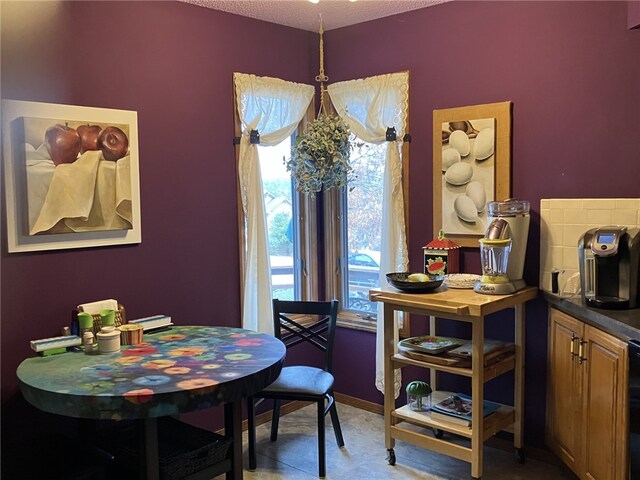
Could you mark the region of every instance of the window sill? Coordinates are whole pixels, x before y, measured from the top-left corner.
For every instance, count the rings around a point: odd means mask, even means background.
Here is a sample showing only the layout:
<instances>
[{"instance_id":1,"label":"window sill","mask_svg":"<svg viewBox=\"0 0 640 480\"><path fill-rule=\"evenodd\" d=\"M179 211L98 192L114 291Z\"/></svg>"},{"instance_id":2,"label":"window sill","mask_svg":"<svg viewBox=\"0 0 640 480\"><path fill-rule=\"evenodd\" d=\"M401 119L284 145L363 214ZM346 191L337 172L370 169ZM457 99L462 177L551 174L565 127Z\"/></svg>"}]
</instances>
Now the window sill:
<instances>
[{"instance_id":1,"label":"window sill","mask_svg":"<svg viewBox=\"0 0 640 480\"><path fill-rule=\"evenodd\" d=\"M339 327L368 332L375 333L377 329L376 319L363 318L363 317L352 312L344 311L339 312L337 324Z\"/></svg>"},{"instance_id":2,"label":"window sill","mask_svg":"<svg viewBox=\"0 0 640 480\"><path fill-rule=\"evenodd\" d=\"M361 316L352 312L346 311L342 311L338 313L337 326L354 330L364 331L372 333L376 333L377 329L377 322L376 318L364 318ZM399 321L399 338L406 338L410 337L410 319L409 314L405 313L404 318Z\"/></svg>"}]
</instances>

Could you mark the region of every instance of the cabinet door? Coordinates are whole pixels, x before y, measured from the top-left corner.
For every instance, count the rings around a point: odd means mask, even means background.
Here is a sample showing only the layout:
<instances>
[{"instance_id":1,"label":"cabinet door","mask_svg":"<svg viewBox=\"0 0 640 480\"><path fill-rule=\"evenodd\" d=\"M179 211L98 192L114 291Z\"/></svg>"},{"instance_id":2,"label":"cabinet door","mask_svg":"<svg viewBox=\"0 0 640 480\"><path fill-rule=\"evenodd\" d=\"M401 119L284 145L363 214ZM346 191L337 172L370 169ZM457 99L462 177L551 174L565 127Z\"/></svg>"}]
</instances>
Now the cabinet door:
<instances>
[{"instance_id":1,"label":"cabinet door","mask_svg":"<svg viewBox=\"0 0 640 480\"><path fill-rule=\"evenodd\" d=\"M582 322L555 309L550 309L549 324L549 347L547 406L547 425L546 429L547 445L576 473L580 476L580 466L582 434L581 427L581 399L580 387L582 379L582 371L577 358L579 337L581 337L584 326Z\"/></svg>"},{"instance_id":2,"label":"cabinet door","mask_svg":"<svg viewBox=\"0 0 640 480\"><path fill-rule=\"evenodd\" d=\"M625 479L627 474L627 455L626 426L628 421L626 391L628 371L627 344L593 327L586 325L585 330L583 350L585 373L583 380L583 427L585 431L582 439L584 443L584 478L598 480L610 480Z\"/></svg>"}]
</instances>

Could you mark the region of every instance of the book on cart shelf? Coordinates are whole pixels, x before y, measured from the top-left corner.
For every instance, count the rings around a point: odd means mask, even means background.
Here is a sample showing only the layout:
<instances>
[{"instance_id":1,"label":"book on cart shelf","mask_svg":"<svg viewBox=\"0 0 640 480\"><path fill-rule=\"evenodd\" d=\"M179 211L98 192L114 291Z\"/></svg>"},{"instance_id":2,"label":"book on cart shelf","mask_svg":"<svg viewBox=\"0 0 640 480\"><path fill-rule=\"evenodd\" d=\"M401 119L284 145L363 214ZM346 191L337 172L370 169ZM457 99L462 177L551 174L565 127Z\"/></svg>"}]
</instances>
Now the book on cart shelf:
<instances>
[{"instance_id":1,"label":"book on cart shelf","mask_svg":"<svg viewBox=\"0 0 640 480\"><path fill-rule=\"evenodd\" d=\"M504 352L513 350L515 344L505 342L500 340L490 339L485 339L483 343L483 351L485 356L485 360L492 358L496 355ZM470 341L448 351L448 355L461 358L471 359L472 355L473 343Z\"/></svg>"},{"instance_id":2,"label":"book on cart shelf","mask_svg":"<svg viewBox=\"0 0 640 480\"><path fill-rule=\"evenodd\" d=\"M471 397L460 393L456 393L439 402L431 406L431 417L435 420L441 421L463 426L471 426L472 412L472 402ZM483 403L483 412L485 418L499 409L501 404L485 400Z\"/></svg>"}]
</instances>

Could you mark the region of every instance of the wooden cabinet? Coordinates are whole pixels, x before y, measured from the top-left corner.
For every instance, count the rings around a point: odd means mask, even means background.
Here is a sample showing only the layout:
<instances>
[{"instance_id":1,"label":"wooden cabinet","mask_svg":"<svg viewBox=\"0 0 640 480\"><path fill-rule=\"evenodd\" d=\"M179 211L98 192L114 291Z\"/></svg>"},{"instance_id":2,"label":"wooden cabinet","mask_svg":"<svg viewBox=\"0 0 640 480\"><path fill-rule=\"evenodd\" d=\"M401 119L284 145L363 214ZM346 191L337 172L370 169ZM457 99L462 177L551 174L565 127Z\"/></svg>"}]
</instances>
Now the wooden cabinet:
<instances>
[{"instance_id":1,"label":"wooden cabinet","mask_svg":"<svg viewBox=\"0 0 640 480\"><path fill-rule=\"evenodd\" d=\"M628 379L627 343L552 307L549 317L549 350L546 436L548 445L581 479L600 480L624 480L628 477L627 446L628 402L626 394Z\"/></svg>"}]
</instances>

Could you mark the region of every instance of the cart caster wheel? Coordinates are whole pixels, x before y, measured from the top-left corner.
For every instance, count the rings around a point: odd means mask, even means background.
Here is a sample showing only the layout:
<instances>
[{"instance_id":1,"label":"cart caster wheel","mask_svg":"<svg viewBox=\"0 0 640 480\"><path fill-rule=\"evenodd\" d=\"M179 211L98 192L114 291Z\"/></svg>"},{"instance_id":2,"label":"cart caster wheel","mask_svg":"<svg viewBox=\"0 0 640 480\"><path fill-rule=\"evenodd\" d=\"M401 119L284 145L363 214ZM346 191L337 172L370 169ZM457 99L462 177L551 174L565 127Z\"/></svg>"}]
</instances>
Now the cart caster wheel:
<instances>
[{"instance_id":1,"label":"cart caster wheel","mask_svg":"<svg viewBox=\"0 0 640 480\"><path fill-rule=\"evenodd\" d=\"M523 448L516 448L516 458L518 463L523 464L525 463L525 459L524 450Z\"/></svg>"},{"instance_id":2,"label":"cart caster wheel","mask_svg":"<svg viewBox=\"0 0 640 480\"><path fill-rule=\"evenodd\" d=\"M439 439L443 438L444 432L443 430L433 428L435 429L432 429L434 437L438 439Z\"/></svg>"},{"instance_id":3,"label":"cart caster wheel","mask_svg":"<svg viewBox=\"0 0 640 480\"><path fill-rule=\"evenodd\" d=\"M388 464L393 466L394 465L396 464L396 458L395 454L394 449L387 449L387 458Z\"/></svg>"}]
</instances>

